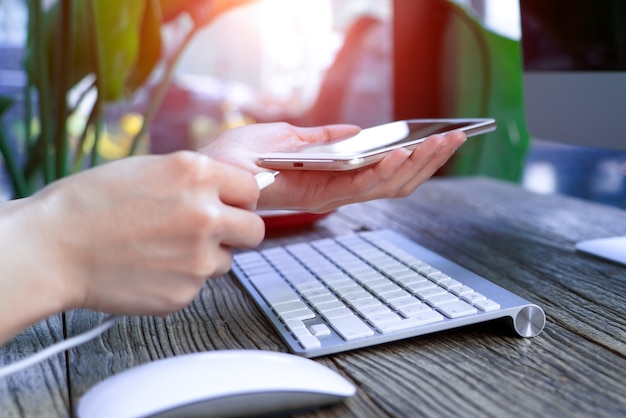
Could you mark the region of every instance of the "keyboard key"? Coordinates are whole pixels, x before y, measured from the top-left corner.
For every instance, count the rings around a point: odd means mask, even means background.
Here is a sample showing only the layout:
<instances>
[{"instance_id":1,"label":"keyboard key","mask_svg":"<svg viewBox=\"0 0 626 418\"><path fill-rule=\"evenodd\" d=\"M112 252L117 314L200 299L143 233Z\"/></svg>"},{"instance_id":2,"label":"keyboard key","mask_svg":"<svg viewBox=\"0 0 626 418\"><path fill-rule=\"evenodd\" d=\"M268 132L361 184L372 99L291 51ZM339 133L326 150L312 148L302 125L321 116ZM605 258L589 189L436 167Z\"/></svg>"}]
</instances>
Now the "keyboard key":
<instances>
[{"instance_id":1,"label":"keyboard key","mask_svg":"<svg viewBox=\"0 0 626 418\"><path fill-rule=\"evenodd\" d=\"M473 292L468 294L463 295L463 299L470 303L473 303L484 300L487 298L485 296L477 292Z\"/></svg>"},{"instance_id":2,"label":"keyboard key","mask_svg":"<svg viewBox=\"0 0 626 418\"><path fill-rule=\"evenodd\" d=\"M441 273L438 269L431 267L433 266L427 265L418 269L418 272L425 277L427 277L432 274L437 273Z\"/></svg>"},{"instance_id":3,"label":"keyboard key","mask_svg":"<svg viewBox=\"0 0 626 418\"><path fill-rule=\"evenodd\" d=\"M463 296L474 292L474 290L468 286L462 285L462 286L452 288L450 291L458 296L464 297Z\"/></svg>"},{"instance_id":4,"label":"keyboard key","mask_svg":"<svg viewBox=\"0 0 626 418\"><path fill-rule=\"evenodd\" d=\"M442 321L445 318L441 314L431 309L432 310L425 311L420 314L398 321L384 323L377 327L381 333L387 333L397 331L404 330L418 326L421 326Z\"/></svg>"},{"instance_id":5,"label":"keyboard key","mask_svg":"<svg viewBox=\"0 0 626 418\"><path fill-rule=\"evenodd\" d=\"M299 296L292 287L287 284L278 274L267 274L257 275L249 277L249 279L258 291L271 306L277 305L283 303L294 302L300 300Z\"/></svg>"},{"instance_id":6,"label":"keyboard key","mask_svg":"<svg viewBox=\"0 0 626 418\"><path fill-rule=\"evenodd\" d=\"M425 298L425 301L432 306L436 307L458 301L460 299L454 295L446 292L439 294L435 295Z\"/></svg>"},{"instance_id":7,"label":"keyboard key","mask_svg":"<svg viewBox=\"0 0 626 418\"><path fill-rule=\"evenodd\" d=\"M363 283L364 287L373 292L375 292L376 288L384 286L388 284L389 283L389 279L384 277L385 276L380 275L378 279L368 281L366 282L361 280L361 283Z\"/></svg>"},{"instance_id":8,"label":"keyboard key","mask_svg":"<svg viewBox=\"0 0 626 418\"><path fill-rule=\"evenodd\" d=\"M331 319L330 324L343 339L348 341L369 336L374 335L374 331L360 319L354 315L350 315Z\"/></svg>"},{"instance_id":9,"label":"keyboard key","mask_svg":"<svg viewBox=\"0 0 626 418\"><path fill-rule=\"evenodd\" d=\"M301 311L306 310L310 311L306 304L299 300L294 300L296 301L291 301L286 303L282 303L274 305L274 309L279 315L290 312Z\"/></svg>"},{"instance_id":10,"label":"keyboard key","mask_svg":"<svg viewBox=\"0 0 626 418\"><path fill-rule=\"evenodd\" d=\"M420 305L421 301L418 299L414 297L409 294L408 296L402 298L394 299L394 300L390 302L390 306L394 307L393 308L398 310L404 307L407 307L415 305Z\"/></svg>"},{"instance_id":11,"label":"keyboard key","mask_svg":"<svg viewBox=\"0 0 626 418\"><path fill-rule=\"evenodd\" d=\"M334 300L329 300L325 302L320 302L315 304L316 309L321 313L329 311L336 309L345 308L345 304L338 299L335 298Z\"/></svg>"},{"instance_id":12,"label":"keyboard key","mask_svg":"<svg viewBox=\"0 0 626 418\"><path fill-rule=\"evenodd\" d=\"M318 338L312 335L308 334L309 335L304 335L298 336L296 337L304 349L309 350L320 348L322 344Z\"/></svg>"},{"instance_id":13,"label":"keyboard key","mask_svg":"<svg viewBox=\"0 0 626 418\"><path fill-rule=\"evenodd\" d=\"M437 306L437 310L444 314L447 318L456 318L473 314L477 313L477 309L473 306L461 300L456 300L458 301L442 304Z\"/></svg>"},{"instance_id":14,"label":"keyboard key","mask_svg":"<svg viewBox=\"0 0 626 418\"><path fill-rule=\"evenodd\" d=\"M432 309L430 306L424 303L419 302L414 304L401 307L399 310L400 313L406 317L410 317L417 316L427 311L431 311Z\"/></svg>"},{"instance_id":15,"label":"keyboard key","mask_svg":"<svg viewBox=\"0 0 626 418\"><path fill-rule=\"evenodd\" d=\"M419 288L426 285L431 287L435 285L433 283L419 274L415 273L415 275L410 276L403 278L397 279L396 281L399 285L408 289L412 289Z\"/></svg>"},{"instance_id":16,"label":"keyboard key","mask_svg":"<svg viewBox=\"0 0 626 418\"><path fill-rule=\"evenodd\" d=\"M419 278L421 280L422 276L413 270L409 269L399 272L394 272L396 273L390 275L394 281L401 283L408 283Z\"/></svg>"},{"instance_id":17,"label":"keyboard key","mask_svg":"<svg viewBox=\"0 0 626 418\"><path fill-rule=\"evenodd\" d=\"M296 282L291 282L296 289L302 294L306 295L325 294L330 293L328 289L319 282L320 281L314 280L316 281Z\"/></svg>"},{"instance_id":18,"label":"keyboard key","mask_svg":"<svg viewBox=\"0 0 626 418\"><path fill-rule=\"evenodd\" d=\"M474 305L475 306L482 311L487 312L496 310L500 309L500 305L492 300L486 299L487 300L483 300L475 302Z\"/></svg>"},{"instance_id":19,"label":"keyboard key","mask_svg":"<svg viewBox=\"0 0 626 418\"><path fill-rule=\"evenodd\" d=\"M450 278L446 279L444 279L437 282L437 284L445 289L450 290L456 287L458 287L462 286L462 283L454 279Z\"/></svg>"},{"instance_id":20,"label":"keyboard key","mask_svg":"<svg viewBox=\"0 0 626 418\"><path fill-rule=\"evenodd\" d=\"M426 279L424 279L420 282L413 283L405 286L408 290L415 293L416 292L424 291L424 290L436 288L438 286L437 285L430 281Z\"/></svg>"},{"instance_id":21,"label":"keyboard key","mask_svg":"<svg viewBox=\"0 0 626 418\"><path fill-rule=\"evenodd\" d=\"M323 309L323 305L321 308L321 313L327 320L332 322L335 318L349 316L353 315L353 313L350 309L343 307L336 309L327 310Z\"/></svg>"},{"instance_id":22,"label":"keyboard key","mask_svg":"<svg viewBox=\"0 0 626 418\"><path fill-rule=\"evenodd\" d=\"M427 299L440 295L448 294L445 289L442 288L435 285L432 287L424 289L420 289L414 292L418 297L424 300Z\"/></svg>"},{"instance_id":23,"label":"keyboard key","mask_svg":"<svg viewBox=\"0 0 626 418\"><path fill-rule=\"evenodd\" d=\"M392 303L396 300L401 299L411 298L411 294L404 290L400 289L398 290L380 295L381 300L387 303Z\"/></svg>"},{"instance_id":24,"label":"keyboard key","mask_svg":"<svg viewBox=\"0 0 626 418\"><path fill-rule=\"evenodd\" d=\"M339 291L343 289L347 289L352 288L359 286L349 276L345 276L345 277L333 279L325 279L326 284L335 291Z\"/></svg>"},{"instance_id":25,"label":"keyboard key","mask_svg":"<svg viewBox=\"0 0 626 418\"><path fill-rule=\"evenodd\" d=\"M364 290L359 291L361 292L356 292L345 295L346 296L342 295L343 300L349 304L351 304L354 302L364 300L373 300L374 296L370 293Z\"/></svg>"},{"instance_id":26,"label":"keyboard key","mask_svg":"<svg viewBox=\"0 0 626 418\"><path fill-rule=\"evenodd\" d=\"M305 328L302 329L297 329L293 334L294 336L299 342L303 347L303 348L308 350L322 347L319 339L315 335L311 334L309 330Z\"/></svg>"},{"instance_id":27,"label":"keyboard key","mask_svg":"<svg viewBox=\"0 0 626 418\"><path fill-rule=\"evenodd\" d=\"M331 335L331 331L329 327L324 324L314 324L309 329L312 335L319 338L320 337L330 336Z\"/></svg>"},{"instance_id":28,"label":"keyboard key","mask_svg":"<svg viewBox=\"0 0 626 418\"><path fill-rule=\"evenodd\" d=\"M451 277L441 272L436 272L438 273L433 273L428 275L428 279L440 285L442 281L451 279Z\"/></svg>"},{"instance_id":29,"label":"keyboard key","mask_svg":"<svg viewBox=\"0 0 626 418\"><path fill-rule=\"evenodd\" d=\"M296 331L306 327L302 321L293 319L292 320L288 320L284 321L287 328L293 333Z\"/></svg>"},{"instance_id":30,"label":"keyboard key","mask_svg":"<svg viewBox=\"0 0 626 418\"><path fill-rule=\"evenodd\" d=\"M381 303L377 304L379 305L369 306L371 307L365 307L359 310L359 313L365 317L369 317L373 316L388 313L393 311L390 308L385 305Z\"/></svg>"},{"instance_id":31,"label":"keyboard key","mask_svg":"<svg viewBox=\"0 0 626 418\"><path fill-rule=\"evenodd\" d=\"M399 315L390 311L385 313L368 316L366 319L375 327L379 329L387 329L387 326L392 326L389 324L397 323L403 321L403 318Z\"/></svg>"},{"instance_id":32,"label":"keyboard key","mask_svg":"<svg viewBox=\"0 0 626 418\"><path fill-rule=\"evenodd\" d=\"M357 300L349 302L350 306L357 311L359 311L369 307L381 305L381 302L377 299L373 297L369 298L371 299L365 299Z\"/></svg>"},{"instance_id":33,"label":"keyboard key","mask_svg":"<svg viewBox=\"0 0 626 418\"><path fill-rule=\"evenodd\" d=\"M390 310L386 312L373 313L369 315L367 315L366 319L373 322L384 322L397 321L403 319L403 317L394 312Z\"/></svg>"},{"instance_id":34,"label":"keyboard key","mask_svg":"<svg viewBox=\"0 0 626 418\"><path fill-rule=\"evenodd\" d=\"M382 274L376 271L371 271L366 273L360 274L357 278L358 281L363 284L370 284L380 280L384 281L388 281L388 279Z\"/></svg>"},{"instance_id":35,"label":"keyboard key","mask_svg":"<svg viewBox=\"0 0 626 418\"><path fill-rule=\"evenodd\" d=\"M395 284L388 281L387 280L387 284L379 286L376 287L371 290L378 295L382 295L387 293L391 293L401 291L402 289L401 287Z\"/></svg>"},{"instance_id":36,"label":"keyboard key","mask_svg":"<svg viewBox=\"0 0 626 418\"><path fill-rule=\"evenodd\" d=\"M311 319L316 317L315 313L311 309L305 308L307 309L303 309L294 311L282 312L284 313L277 312L279 317L284 320L290 320L294 319L301 320Z\"/></svg>"},{"instance_id":37,"label":"keyboard key","mask_svg":"<svg viewBox=\"0 0 626 418\"><path fill-rule=\"evenodd\" d=\"M337 297L332 293L326 289L315 289L317 290L305 291L299 291L309 302L313 304L320 303L337 300Z\"/></svg>"},{"instance_id":38,"label":"keyboard key","mask_svg":"<svg viewBox=\"0 0 626 418\"><path fill-rule=\"evenodd\" d=\"M351 296L358 298L364 298L372 294L365 290L360 286L353 282L351 286L338 289L336 291L339 296L345 299Z\"/></svg>"}]
</instances>

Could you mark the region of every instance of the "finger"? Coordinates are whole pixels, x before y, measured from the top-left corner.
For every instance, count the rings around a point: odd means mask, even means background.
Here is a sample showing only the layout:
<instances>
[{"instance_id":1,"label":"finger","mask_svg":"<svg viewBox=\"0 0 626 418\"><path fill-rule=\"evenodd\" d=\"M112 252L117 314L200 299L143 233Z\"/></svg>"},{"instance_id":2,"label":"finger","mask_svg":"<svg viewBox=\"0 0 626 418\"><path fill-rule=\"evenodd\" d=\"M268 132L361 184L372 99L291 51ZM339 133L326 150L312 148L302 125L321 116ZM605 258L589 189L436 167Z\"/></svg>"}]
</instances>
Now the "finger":
<instances>
[{"instance_id":1,"label":"finger","mask_svg":"<svg viewBox=\"0 0 626 418\"><path fill-rule=\"evenodd\" d=\"M253 212L224 205L221 209L222 213L216 219L215 228L208 228L205 240L206 246L203 252L206 256L207 263L200 270L201 275L214 277L225 273L230 269L232 261L232 248L252 248L258 246L264 237L265 231L265 226L263 220Z\"/></svg>"},{"instance_id":2,"label":"finger","mask_svg":"<svg viewBox=\"0 0 626 418\"><path fill-rule=\"evenodd\" d=\"M410 158L398 168L393 180L387 184L384 190L377 191L389 197L404 197L410 195L418 187L434 175L453 154L458 147L465 141L465 135L461 133L456 133L449 136L444 136L438 135L430 138L420 146L420 149L414 151Z\"/></svg>"},{"instance_id":3,"label":"finger","mask_svg":"<svg viewBox=\"0 0 626 418\"><path fill-rule=\"evenodd\" d=\"M445 135L443 138L437 138L426 151L428 155L424 156L412 155L406 164L411 165L417 159L422 163L417 171L417 175L410 177L408 182L403 186L403 190L398 193L405 195L411 192L434 175L451 157L461 144L465 142L466 138L465 134L458 132L453 132Z\"/></svg>"},{"instance_id":4,"label":"finger","mask_svg":"<svg viewBox=\"0 0 626 418\"><path fill-rule=\"evenodd\" d=\"M261 217L254 212L247 211L242 209L231 207L225 207L225 218L224 220L226 228L222 230L222 235L221 240L222 244L230 247L241 248L251 248L255 247L263 240L265 233L265 225Z\"/></svg>"},{"instance_id":5,"label":"finger","mask_svg":"<svg viewBox=\"0 0 626 418\"><path fill-rule=\"evenodd\" d=\"M467 137L466 134L460 131L453 131L445 134L445 135L448 139L453 147L455 151L463 144L467 141Z\"/></svg>"},{"instance_id":6,"label":"finger","mask_svg":"<svg viewBox=\"0 0 626 418\"><path fill-rule=\"evenodd\" d=\"M214 257L215 262L215 266L213 270L206 275L211 278L220 276L226 273L231 269L232 265L232 251L230 246L225 246L221 245L213 249L210 254L211 257Z\"/></svg>"},{"instance_id":7,"label":"finger","mask_svg":"<svg viewBox=\"0 0 626 418\"><path fill-rule=\"evenodd\" d=\"M343 140L351 137L359 133L361 129L357 125L343 124L337 124L333 125L328 125L312 127L297 127L297 133L301 140L310 144L317 144L321 145L328 144Z\"/></svg>"},{"instance_id":8,"label":"finger","mask_svg":"<svg viewBox=\"0 0 626 418\"><path fill-rule=\"evenodd\" d=\"M191 267L195 276L200 277L214 277L224 273L230 269L232 261L232 248L252 248L258 245L263 239L265 230L263 220L253 212L224 205L213 205L210 209L214 212L209 216L207 224L197 223L196 228L202 231L200 245L194 247L197 251L188 252L194 261L190 262L187 267Z\"/></svg>"},{"instance_id":9,"label":"finger","mask_svg":"<svg viewBox=\"0 0 626 418\"><path fill-rule=\"evenodd\" d=\"M421 183L428 179L434 172L433 168L438 165L436 155L445 155L445 148L448 142L445 136L441 135L433 135L420 145L411 155L403 165L399 168L397 178L400 180L406 180L406 183Z\"/></svg>"},{"instance_id":10,"label":"finger","mask_svg":"<svg viewBox=\"0 0 626 418\"><path fill-rule=\"evenodd\" d=\"M231 206L251 210L255 210L260 194L260 190L257 182L254 177L250 172L234 166L220 163L215 176L208 176L207 183L207 187L217 187L219 199L225 204ZM211 184L214 180L218 184Z\"/></svg>"}]
</instances>

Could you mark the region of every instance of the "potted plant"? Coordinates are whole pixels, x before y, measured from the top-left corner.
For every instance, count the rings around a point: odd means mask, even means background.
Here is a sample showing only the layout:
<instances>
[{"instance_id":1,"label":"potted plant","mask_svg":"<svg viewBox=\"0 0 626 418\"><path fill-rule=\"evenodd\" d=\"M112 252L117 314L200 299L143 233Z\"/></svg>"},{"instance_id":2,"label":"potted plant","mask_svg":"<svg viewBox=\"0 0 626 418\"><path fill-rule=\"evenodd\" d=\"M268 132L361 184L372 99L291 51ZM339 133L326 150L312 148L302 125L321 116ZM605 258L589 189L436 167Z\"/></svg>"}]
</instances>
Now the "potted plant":
<instances>
[{"instance_id":1,"label":"potted plant","mask_svg":"<svg viewBox=\"0 0 626 418\"><path fill-rule=\"evenodd\" d=\"M27 0L28 22L24 66L27 76L27 84L20 99L0 96L0 118L11 106L24 105L24 116L19 136L11 140L5 127L0 124L0 149L15 198L28 196L45 184L99 163L99 154L103 120L103 109L107 104L130 98L141 87L145 85L159 63L164 62L162 75L150 91L151 96L139 127L126 151L126 156L136 153L162 100L178 59L197 31L229 9L252 2L249 0L58 0L46 6L39 0ZM162 28L184 16L191 24L185 36L171 56L163 57ZM72 126L72 117L85 108L88 116Z\"/></svg>"}]
</instances>

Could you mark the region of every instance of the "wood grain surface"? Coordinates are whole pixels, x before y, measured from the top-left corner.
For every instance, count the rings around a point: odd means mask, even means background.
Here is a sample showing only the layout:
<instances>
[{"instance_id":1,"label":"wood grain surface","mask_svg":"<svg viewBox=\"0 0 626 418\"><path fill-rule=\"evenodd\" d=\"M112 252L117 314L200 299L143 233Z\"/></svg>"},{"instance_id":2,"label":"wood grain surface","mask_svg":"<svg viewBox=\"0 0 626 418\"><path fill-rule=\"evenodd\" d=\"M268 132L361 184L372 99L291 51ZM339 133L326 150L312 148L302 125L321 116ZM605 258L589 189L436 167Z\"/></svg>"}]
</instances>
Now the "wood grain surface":
<instances>
[{"instance_id":1,"label":"wood grain surface","mask_svg":"<svg viewBox=\"0 0 626 418\"><path fill-rule=\"evenodd\" d=\"M295 417L612 417L626 416L626 267L575 252L574 243L582 239L626 234L626 211L561 196L544 196L525 191L518 186L485 178L434 178L422 186L410 198L376 201L344 207L312 226L288 231L270 231L262 246L266 247L363 230L391 228L542 307L547 314L547 326L539 336L527 339L517 337L505 321L497 321L314 359L343 374L358 387L357 395L346 402ZM126 369L153 360L193 352L228 349L259 349L287 352L287 346L229 274L209 281L188 308L166 317L126 317L101 336L59 357L0 382L0 415L11 417L71 417L77 402L87 390L105 378ZM64 332L70 336L88 330L104 318L104 314L77 310L39 324L1 348L0 362L8 363L61 339Z\"/></svg>"}]
</instances>

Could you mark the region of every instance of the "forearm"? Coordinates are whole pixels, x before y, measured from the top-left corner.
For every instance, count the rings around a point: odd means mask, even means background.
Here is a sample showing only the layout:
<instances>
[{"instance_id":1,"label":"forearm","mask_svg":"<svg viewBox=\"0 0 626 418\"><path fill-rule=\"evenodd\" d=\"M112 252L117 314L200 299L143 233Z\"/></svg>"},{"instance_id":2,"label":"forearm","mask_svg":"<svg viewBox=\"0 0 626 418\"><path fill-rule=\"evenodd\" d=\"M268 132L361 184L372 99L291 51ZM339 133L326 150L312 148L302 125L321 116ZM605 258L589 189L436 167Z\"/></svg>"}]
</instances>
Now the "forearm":
<instances>
[{"instance_id":1,"label":"forearm","mask_svg":"<svg viewBox=\"0 0 626 418\"><path fill-rule=\"evenodd\" d=\"M51 231L41 227L47 220L36 212L29 198L2 203L0 207L0 252L2 259L0 266L0 344L6 341L33 324L63 310L66 299L64 295L63 285L58 279L62 275L55 266L53 243L47 235Z\"/></svg>"}]
</instances>

